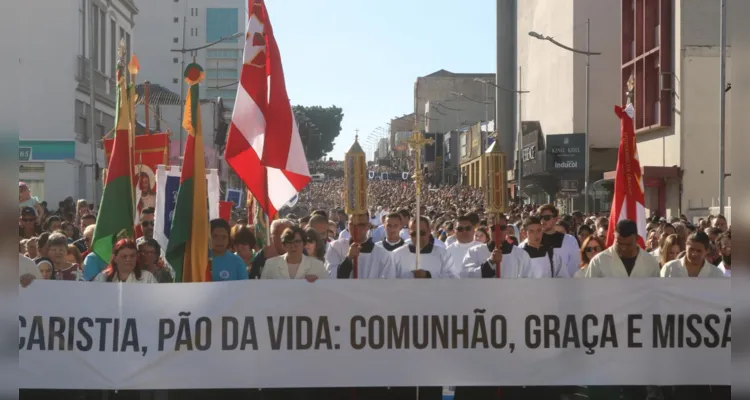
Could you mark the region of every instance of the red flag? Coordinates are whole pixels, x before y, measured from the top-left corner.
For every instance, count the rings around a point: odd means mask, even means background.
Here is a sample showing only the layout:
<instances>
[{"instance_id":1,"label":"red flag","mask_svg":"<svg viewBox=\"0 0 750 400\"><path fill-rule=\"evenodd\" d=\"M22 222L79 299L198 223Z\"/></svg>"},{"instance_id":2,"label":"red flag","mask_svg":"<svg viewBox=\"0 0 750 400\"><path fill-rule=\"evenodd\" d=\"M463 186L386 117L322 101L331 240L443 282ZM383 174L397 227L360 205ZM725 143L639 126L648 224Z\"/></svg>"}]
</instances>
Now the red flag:
<instances>
[{"instance_id":1,"label":"red flag","mask_svg":"<svg viewBox=\"0 0 750 400\"><path fill-rule=\"evenodd\" d=\"M614 243L614 236L616 224L621 220L628 219L636 222L638 229L638 244L645 249L646 231L645 198L642 174L637 151L636 139L634 131L633 122L626 109L616 106L614 111L621 121L621 139L619 147L613 198L607 233L607 248Z\"/></svg>"},{"instance_id":2,"label":"red flag","mask_svg":"<svg viewBox=\"0 0 750 400\"><path fill-rule=\"evenodd\" d=\"M310 182L311 178L298 129L287 94L279 49L275 40L264 0L249 0L243 64L225 151L225 159L246 185L271 220L281 208Z\"/></svg>"}]
</instances>

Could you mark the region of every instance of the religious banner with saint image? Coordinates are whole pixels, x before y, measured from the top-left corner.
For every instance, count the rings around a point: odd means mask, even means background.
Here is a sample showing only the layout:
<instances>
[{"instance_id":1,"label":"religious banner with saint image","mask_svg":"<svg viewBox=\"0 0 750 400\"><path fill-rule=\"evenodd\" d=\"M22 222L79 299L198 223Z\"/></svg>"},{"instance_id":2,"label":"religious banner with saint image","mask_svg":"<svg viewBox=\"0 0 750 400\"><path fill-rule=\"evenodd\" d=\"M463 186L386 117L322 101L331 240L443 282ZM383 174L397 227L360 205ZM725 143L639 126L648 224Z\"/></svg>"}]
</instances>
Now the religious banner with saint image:
<instances>
[{"instance_id":1,"label":"religious banner with saint image","mask_svg":"<svg viewBox=\"0 0 750 400\"><path fill-rule=\"evenodd\" d=\"M136 208L135 223L138 224L141 211L146 208L155 208L156 204L156 187L155 172L157 169L157 165L167 165L169 157L169 135L166 133L157 133L153 134L135 136L134 152L135 186L136 188L135 192ZM114 142L113 139L104 139L104 145L105 153L108 165ZM135 229L140 230L140 225Z\"/></svg>"}]
</instances>

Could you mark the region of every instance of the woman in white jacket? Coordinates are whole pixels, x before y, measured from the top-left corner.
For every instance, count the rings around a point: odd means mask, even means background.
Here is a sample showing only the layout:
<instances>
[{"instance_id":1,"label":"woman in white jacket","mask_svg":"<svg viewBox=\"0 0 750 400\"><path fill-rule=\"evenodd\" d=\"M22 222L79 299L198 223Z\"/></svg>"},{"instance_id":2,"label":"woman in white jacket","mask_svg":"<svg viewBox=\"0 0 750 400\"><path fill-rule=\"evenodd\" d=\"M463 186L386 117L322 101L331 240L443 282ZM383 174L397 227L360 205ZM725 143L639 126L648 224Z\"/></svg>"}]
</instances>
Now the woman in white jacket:
<instances>
[{"instance_id":1,"label":"woman in white jacket","mask_svg":"<svg viewBox=\"0 0 750 400\"><path fill-rule=\"evenodd\" d=\"M711 278L723 278L724 274L720 269L707 261L706 258L710 248L710 239L708 235L702 231L696 231L688 236L686 243L686 249L685 256L668 262L662 268L660 274L663 277L688 277Z\"/></svg>"},{"instance_id":2,"label":"woman in white jacket","mask_svg":"<svg viewBox=\"0 0 750 400\"><path fill-rule=\"evenodd\" d=\"M261 275L261 279L307 279L310 283L318 279L327 278L328 274L324 264L316 258L304 255L303 251L307 236L304 230L296 226L294 227L286 228L281 235L281 240L286 252L284 255L274 257L267 259Z\"/></svg>"}]
</instances>

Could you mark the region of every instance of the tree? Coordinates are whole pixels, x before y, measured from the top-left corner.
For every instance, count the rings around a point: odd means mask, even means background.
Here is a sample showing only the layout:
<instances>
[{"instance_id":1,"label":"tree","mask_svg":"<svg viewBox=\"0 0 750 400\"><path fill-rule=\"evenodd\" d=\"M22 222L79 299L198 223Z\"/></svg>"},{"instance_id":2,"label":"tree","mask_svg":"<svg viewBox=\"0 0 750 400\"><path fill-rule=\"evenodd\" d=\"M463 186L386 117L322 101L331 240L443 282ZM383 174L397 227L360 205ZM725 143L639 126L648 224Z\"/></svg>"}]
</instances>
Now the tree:
<instances>
[{"instance_id":1,"label":"tree","mask_svg":"<svg viewBox=\"0 0 750 400\"><path fill-rule=\"evenodd\" d=\"M317 160L333 150L335 138L340 134L341 128L341 123L344 115L342 108L334 106L327 107L315 106L305 107L307 106L295 105L293 109L298 126L305 153L308 160Z\"/></svg>"}]
</instances>

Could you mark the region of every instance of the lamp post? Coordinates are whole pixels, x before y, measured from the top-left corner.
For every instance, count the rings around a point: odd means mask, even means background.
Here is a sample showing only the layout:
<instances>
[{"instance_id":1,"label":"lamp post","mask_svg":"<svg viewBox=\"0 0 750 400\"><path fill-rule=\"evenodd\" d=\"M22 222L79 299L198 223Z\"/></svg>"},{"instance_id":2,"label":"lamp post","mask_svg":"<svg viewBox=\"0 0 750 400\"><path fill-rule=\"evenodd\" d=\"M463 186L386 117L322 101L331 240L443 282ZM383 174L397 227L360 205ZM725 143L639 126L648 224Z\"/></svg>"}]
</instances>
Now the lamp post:
<instances>
[{"instance_id":1,"label":"lamp post","mask_svg":"<svg viewBox=\"0 0 750 400\"><path fill-rule=\"evenodd\" d=\"M522 185L522 106L522 95L530 93L530 91L522 90L522 80L521 69L519 66L519 90L512 90L500 87L493 82L478 78L475 78L474 81L480 83L493 86L498 90L517 94L518 98L518 125L516 135L516 159L518 163L517 185L519 196L519 203L524 204L521 197ZM496 132L498 124L497 121L495 121Z\"/></svg>"},{"instance_id":2,"label":"lamp post","mask_svg":"<svg viewBox=\"0 0 750 400\"><path fill-rule=\"evenodd\" d=\"M554 38L532 31L527 34L537 39L550 42L559 47L577 54L582 54L586 56L586 67L585 82L586 87L585 96L585 159L584 181L585 213L589 213L589 171L590 167L589 152L589 139L590 83L590 56L603 54L599 52L592 52L590 49L590 19L587 19L586 24L587 31L586 38L586 51L576 49L557 42Z\"/></svg>"}]
</instances>

